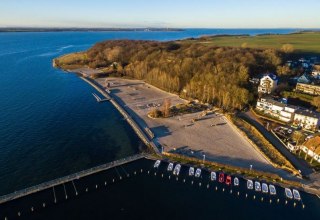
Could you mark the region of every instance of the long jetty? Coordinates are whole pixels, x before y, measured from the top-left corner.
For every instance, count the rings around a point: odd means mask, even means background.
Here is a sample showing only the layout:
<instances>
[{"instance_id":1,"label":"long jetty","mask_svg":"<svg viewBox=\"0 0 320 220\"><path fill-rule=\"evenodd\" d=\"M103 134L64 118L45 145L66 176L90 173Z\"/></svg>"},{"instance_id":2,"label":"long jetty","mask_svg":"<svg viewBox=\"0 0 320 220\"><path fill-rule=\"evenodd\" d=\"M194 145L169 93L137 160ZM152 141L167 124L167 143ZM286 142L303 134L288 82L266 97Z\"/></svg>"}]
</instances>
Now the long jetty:
<instances>
[{"instance_id":1,"label":"long jetty","mask_svg":"<svg viewBox=\"0 0 320 220\"><path fill-rule=\"evenodd\" d=\"M89 84L94 88L100 93L114 105L115 107L123 116L134 130L139 137L146 145L151 147L157 154L161 154L158 148L151 138L149 138L148 134L145 130L141 128L125 109L114 99L112 98L111 94L107 93L101 86L101 85L97 83L93 80L83 76L80 76L80 78L87 82Z\"/></svg>"},{"instance_id":2,"label":"long jetty","mask_svg":"<svg viewBox=\"0 0 320 220\"><path fill-rule=\"evenodd\" d=\"M146 154L142 153L141 153L111 162L101 165L88 169L69 175L36 185L28 188L17 191L14 192L0 197L0 204L6 203L6 202L32 194L43 190L75 180L87 176L122 165L128 163L141 159L146 157Z\"/></svg>"}]
</instances>

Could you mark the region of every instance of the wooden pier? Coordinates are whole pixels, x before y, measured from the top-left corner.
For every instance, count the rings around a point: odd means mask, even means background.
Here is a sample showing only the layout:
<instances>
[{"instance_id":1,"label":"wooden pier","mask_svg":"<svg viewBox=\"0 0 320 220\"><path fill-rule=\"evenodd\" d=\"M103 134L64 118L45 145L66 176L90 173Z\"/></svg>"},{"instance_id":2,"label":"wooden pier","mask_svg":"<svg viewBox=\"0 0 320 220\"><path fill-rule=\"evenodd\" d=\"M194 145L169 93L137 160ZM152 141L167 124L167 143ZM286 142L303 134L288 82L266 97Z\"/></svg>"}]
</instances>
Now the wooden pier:
<instances>
[{"instance_id":1,"label":"wooden pier","mask_svg":"<svg viewBox=\"0 0 320 220\"><path fill-rule=\"evenodd\" d=\"M141 159L146 157L146 154L142 153L141 153L111 162L98 166L85 170L79 172L63 177L36 185L28 188L17 191L0 197L0 204L6 203L6 202L32 194L49 188L53 188L54 191L54 187L68 182L72 182L74 180L97 173L103 171L128 163Z\"/></svg>"}]
</instances>

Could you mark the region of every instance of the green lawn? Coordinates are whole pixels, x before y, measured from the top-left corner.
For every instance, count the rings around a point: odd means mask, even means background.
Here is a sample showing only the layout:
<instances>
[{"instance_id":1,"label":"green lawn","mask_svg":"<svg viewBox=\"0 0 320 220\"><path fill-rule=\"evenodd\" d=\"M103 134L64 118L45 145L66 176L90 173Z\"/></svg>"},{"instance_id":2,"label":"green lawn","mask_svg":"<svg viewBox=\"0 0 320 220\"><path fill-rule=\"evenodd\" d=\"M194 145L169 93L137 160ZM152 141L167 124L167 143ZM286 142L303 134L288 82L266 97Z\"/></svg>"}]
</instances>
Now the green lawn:
<instances>
[{"instance_id":1,"label":"green lawn","mask_svg":"<svg viewBox=\"0 0 320 220\"><path fill-rule=\"evenodd\" d=\"M302 33L279 35L273 35L251 36L223 36L211 37L208 39L198 41L201 43L219 46L227 46L240 47L244 45L245 43L246 47L257 48L270 48L279 49L285 44L292 44L296 52L303 53L309 53L307 54L315 53L320 54L320 32L306 32Z\"/></svg>"}]
</instances>

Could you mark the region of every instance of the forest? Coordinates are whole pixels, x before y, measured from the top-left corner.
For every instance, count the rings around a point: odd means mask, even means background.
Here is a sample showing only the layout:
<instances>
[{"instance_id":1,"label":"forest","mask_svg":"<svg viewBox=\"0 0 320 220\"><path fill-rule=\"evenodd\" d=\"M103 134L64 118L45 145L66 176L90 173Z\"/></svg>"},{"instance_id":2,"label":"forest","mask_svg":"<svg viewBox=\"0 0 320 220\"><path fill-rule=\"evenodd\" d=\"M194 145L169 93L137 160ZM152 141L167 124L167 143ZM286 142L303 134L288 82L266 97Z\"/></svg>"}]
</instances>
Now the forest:
<instances>
[{"instance_id":1,"label":"forest","mask_svg":"<svg viewBox=\"0 0 320 220\"><path fill-rule=\"evenodd\" d=\"M66 69L73 67L87 66L91 68L99 68L114 75L139 79L143 80L153 85L166 91L178 94L183 98L192 99L197 99L204 103L210 103L228 110L241 109L252 101L255 91L248 82L249 77L256 77L260 74L270 72L282 74L289 71L285 63L289 55L286 51L274 49L258 49L243 47L225 47L186 40L166 42L129 40L111 40L98 43L88 50L84 52L64 56L55 60L56 66Z\"/></svg>"}]
</instances>

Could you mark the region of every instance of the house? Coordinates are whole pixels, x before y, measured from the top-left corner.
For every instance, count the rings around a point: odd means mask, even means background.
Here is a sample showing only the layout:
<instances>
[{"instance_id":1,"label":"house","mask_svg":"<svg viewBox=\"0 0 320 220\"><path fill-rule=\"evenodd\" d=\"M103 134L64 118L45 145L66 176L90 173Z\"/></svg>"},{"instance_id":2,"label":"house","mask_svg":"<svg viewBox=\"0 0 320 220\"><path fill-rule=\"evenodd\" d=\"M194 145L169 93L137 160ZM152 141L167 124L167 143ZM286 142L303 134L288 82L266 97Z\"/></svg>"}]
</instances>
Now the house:
<instances>
[{"instance_id":1,"label":"house","mask_svg":"<svg viewBox=\"0 0 320 220\"><path fill-rule=\"evenodd\" d=\"M300 83L298 82L296 86L296 90L300 92L309 94L314 95L320 95L320 85L312 84Z\"/></svg>"},{"instance_id":2,"label":"house","mask_svg":"<svg viewBox=\"0 0 320 220\"><path fill-rule=\"evenodd\" d=\"M312 83L312 79L311 78L308 74L304 73L304 74L299 77L298 76L297 82L300 83L308 84Z\"/></svg>"},{"instance_id":3,"label":"house","mask_svg":"<svg viewBox=\"0 0 320 220\"><path fill-rule=\"evenodd\" d=\"M307 140L304 144L302 144L301 148L308 156L313 157L316 161L320 162L320 136L317 136Z\"/></svg>"},{"instance_id":4,"label":"house","mask_svg":"<svg viewBox=\"0 0 320 220\"><path fill-rule=\"evenodd\" d=\"M294 117L293 124L304 129L314 131L319 129L320 121L320 115L318 112L314 112L310 110L302 110L300 109L295 112Z\"/></svg>"},{"instance_id":5,"label":"house","mask_svg":"<svg viewBox=\"0 0 320 220\"><path fill-rule=\"evenodd\" d=\"M311 74L313 77L313 78L318 79L320 79L320 70L313 70Z\"/></svg>"},{"instance_id":6,"label":"house","mask_svg":"<svg viewBox=\"0 0 320 220\"><path fill-rule=\"evenodd\" d=\"M281 102L279 102L268 97L269 98L262 98L257 101L257 103L256 108L266 114L268 114L284 122L291 122L293 121L295 112L299 109L298 107L290 105L285 104Z\"/></svg>"},{"instance_id":7,"label":"house","mask_svg":"<svg viewBox=\"0 0 320 220\"><path fill-rule=\"evenodd\" d=\"M265 74L260 80L260 85L258 87L258 92L261 93L269 94L273 92L277 86L278 80L277 76L273 74L269 73L271 74Z\"/></svg>"}]
</instances>

